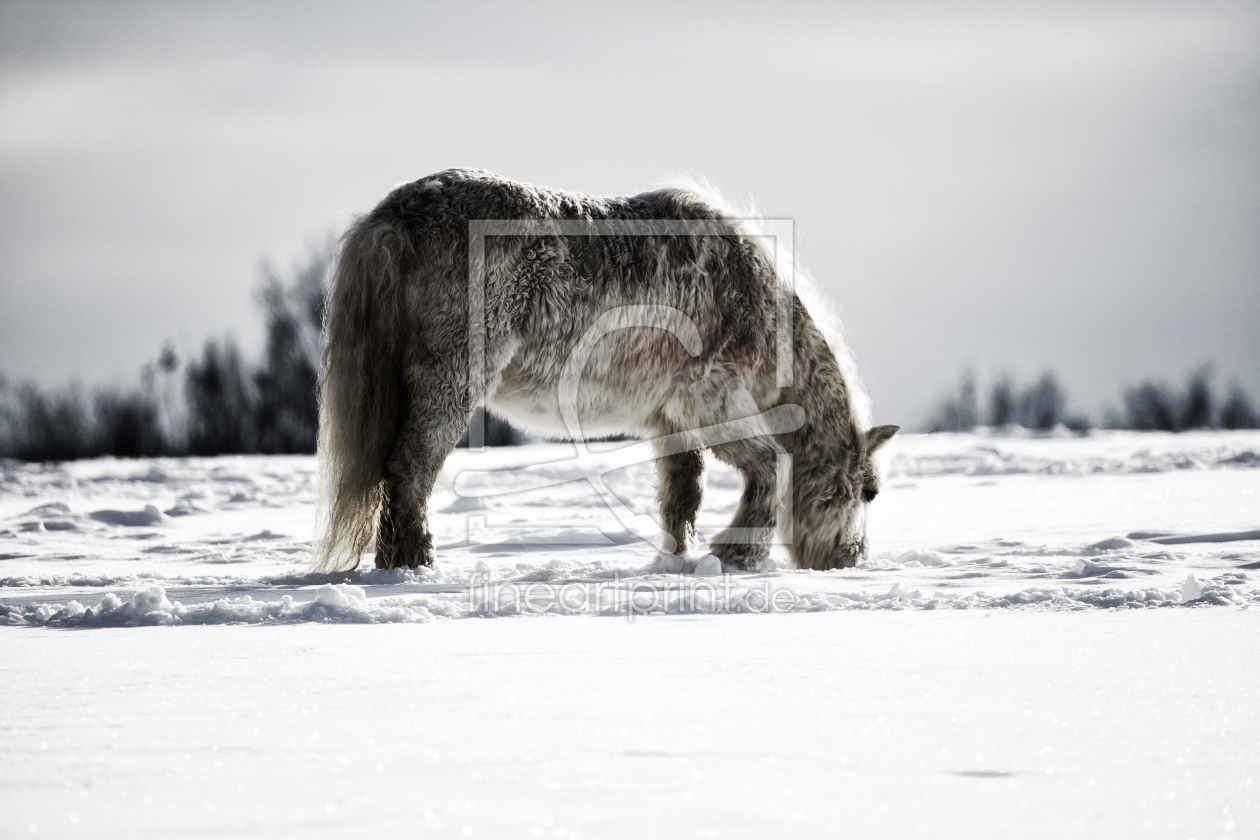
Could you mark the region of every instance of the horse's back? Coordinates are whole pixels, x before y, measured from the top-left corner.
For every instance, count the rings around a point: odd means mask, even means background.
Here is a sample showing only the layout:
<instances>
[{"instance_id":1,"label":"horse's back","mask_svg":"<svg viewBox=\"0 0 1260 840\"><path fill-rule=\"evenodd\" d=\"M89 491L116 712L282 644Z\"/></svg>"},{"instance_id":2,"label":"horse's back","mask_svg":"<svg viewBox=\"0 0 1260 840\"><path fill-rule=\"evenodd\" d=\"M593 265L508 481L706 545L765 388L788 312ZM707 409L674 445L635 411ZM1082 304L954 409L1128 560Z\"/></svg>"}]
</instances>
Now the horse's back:
<instances>
[{"instance_id":1,"label":"horse's back","mask_svg":"<svg viewBox=\"0 0 1260 840\"><path fill-rule=\"evenodd\" d=\"M774 270L763 250L727 215L692 191L666 188L628 197L604 198L568 193L515 182L477 170L447 170L396 188L371 214L407 230L416 254L411 306L418 339L437 352L466 357L466 314L470 291L469 230L475 221L535 221L542 224L519 235L488 235L483 241L487 355L491 403L511 420L538 431L561 434L558 389L573 353L609 311L621 309L638 326L624 320L593 344L582 370L579 412L599 433L642 430L681 389L707 399L703 379L714 373L754 380L773 367ZM694 356L676 334L650 322L662 312L677 313L694 327L702 351ZM548 228L547 221L580 223ZM675 222L701 222L690 228Z\"/></svg>"}]
</instances>

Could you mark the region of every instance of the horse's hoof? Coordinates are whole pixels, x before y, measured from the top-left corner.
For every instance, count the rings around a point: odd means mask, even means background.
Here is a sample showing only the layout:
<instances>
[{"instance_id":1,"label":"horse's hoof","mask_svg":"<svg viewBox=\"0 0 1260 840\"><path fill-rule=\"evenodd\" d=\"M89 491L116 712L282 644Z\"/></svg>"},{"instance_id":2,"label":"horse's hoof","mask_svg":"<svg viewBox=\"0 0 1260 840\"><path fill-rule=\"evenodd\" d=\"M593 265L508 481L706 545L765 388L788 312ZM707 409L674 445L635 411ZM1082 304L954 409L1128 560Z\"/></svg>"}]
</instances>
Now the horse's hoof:
<instances>
[{"instance_id":1,"label":"horse's hoof","mask_svg":"<svg viewBox=\"0 0 1260 840\"><path fill-rule=\"evenodd\" d=\"M435 565L435 549L431 546L426 546L418 551L409 553L406 564L408 568L431 567Z\"/></svg>"},{"instance_id":2,"label":"horse's hoof","mask_svg":"<svg viewBox=\"0 0 1260 840\"><path fill-rule=\"evenodd\" d=\"M435 551L432 546L424 546L417 549L399 547L388 553L377 551L375 566L380 569L388 569L405 568L414 569L424 566L433 567L435 560Z\"/></svg>"},{"instance_id":3,"label":"horse's hoof","mask_svg":"<svg viewBox=\"0 0 1260 840\"><path fill-rule=\"evenodd\" d=\"M741 571L747 572L756 570L761 559L760 555L749 554L741 552L734 552L726 553L719 550L714 552L714 556L725 566L729 566Z\"/></svg>"}]
</instances>

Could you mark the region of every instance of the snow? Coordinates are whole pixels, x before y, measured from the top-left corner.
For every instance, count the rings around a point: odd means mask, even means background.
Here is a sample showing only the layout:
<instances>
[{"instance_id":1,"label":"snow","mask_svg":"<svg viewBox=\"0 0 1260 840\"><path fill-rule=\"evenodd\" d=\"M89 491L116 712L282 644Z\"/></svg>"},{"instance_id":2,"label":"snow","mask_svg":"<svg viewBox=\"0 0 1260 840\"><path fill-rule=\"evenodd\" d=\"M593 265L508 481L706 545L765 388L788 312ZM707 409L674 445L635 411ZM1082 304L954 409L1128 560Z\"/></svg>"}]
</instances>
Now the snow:
<instances>
[{"instance_id":1,"label":"snow","mask_svg":"<svg viewBox=\"0 0 1260 840\"><path fill-rule=\"evenodd\" d=\"M625 465L625 447L595 444L580 460L563 444L453 454L434 494L437 568L388 571L309 574L315 459L264 457L0 465L0 659L8 688L0 705L0 835L211 833L320 836L379 829L462 836L764 836L785 830L804 836L1254 836L1260 734L1257 611L1260 543L1260 432L1027 436L1006 432L897 437L889 446L883 490L869 511L870 558L854 570L791 571L780 547L761 571L736 574L702 549L690 558L659 553L638 538L587 480L595 473L635 518L652 512L651 464ZM726 526L739 496L739 477L711 462L699 530L709 538Z\"/></svg>"}]
</instances>

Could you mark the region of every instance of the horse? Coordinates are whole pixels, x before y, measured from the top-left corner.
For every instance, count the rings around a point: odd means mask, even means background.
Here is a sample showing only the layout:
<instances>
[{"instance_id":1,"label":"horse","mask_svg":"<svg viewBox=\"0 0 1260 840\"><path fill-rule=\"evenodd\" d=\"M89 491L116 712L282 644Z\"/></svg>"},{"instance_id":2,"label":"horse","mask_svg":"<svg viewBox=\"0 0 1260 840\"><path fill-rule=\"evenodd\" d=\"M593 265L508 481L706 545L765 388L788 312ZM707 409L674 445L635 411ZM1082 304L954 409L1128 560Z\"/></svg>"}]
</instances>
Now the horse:
<instances>
[{"instance_id":1,"label":"horse","mask_svg":"<svg viewBox=\"0 0 1260 840\"><path fill-rule=\"evenodd\" d=\"M695 546L695 523L704 489L704 449L742 474L744 489L730 526L709 541L711 552L731 568L753 569L766 562L774 535L781 536L795 568L824 570L854 566L866 554L865 511L880 490L873 456L900 428L870 425L869 402L838 325L829 325L819 305L806 303L808 279L785 248L772 250L757 226L701 187L676 185L628 197L592 197L515 182L481 170L450 169L398 187L344 233L329 279L319 380L319 466L321 533L314 566L327 572L354 569L374 536L377 568L432 566L435 556L427 509L436 477L481 403L523 430L550 436L603 437L618 434L649 438L657 468L660 549L683 556Z\"/></svg>"}]
</instances>

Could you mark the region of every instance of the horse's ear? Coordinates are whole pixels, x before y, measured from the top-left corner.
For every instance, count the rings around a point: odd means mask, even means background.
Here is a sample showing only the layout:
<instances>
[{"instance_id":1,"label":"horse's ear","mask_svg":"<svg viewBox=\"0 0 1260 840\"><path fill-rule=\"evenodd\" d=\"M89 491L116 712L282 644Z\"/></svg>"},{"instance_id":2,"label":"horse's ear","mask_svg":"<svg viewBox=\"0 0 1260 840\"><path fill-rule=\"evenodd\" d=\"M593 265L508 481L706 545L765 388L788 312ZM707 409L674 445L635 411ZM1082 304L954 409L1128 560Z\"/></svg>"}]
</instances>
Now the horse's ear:
<instances>
[{"instance_id":1,"label":"horse's ear","mask_svg":"<svg viewBox=\"0 0 1260 840\"><path fill-rule=\"evenodd\" d=\"M871 428L867 433L867 453L874 453L889 440L899 431L900 427L895 425L882 425Z\"/></svg>"}]
</instances>

